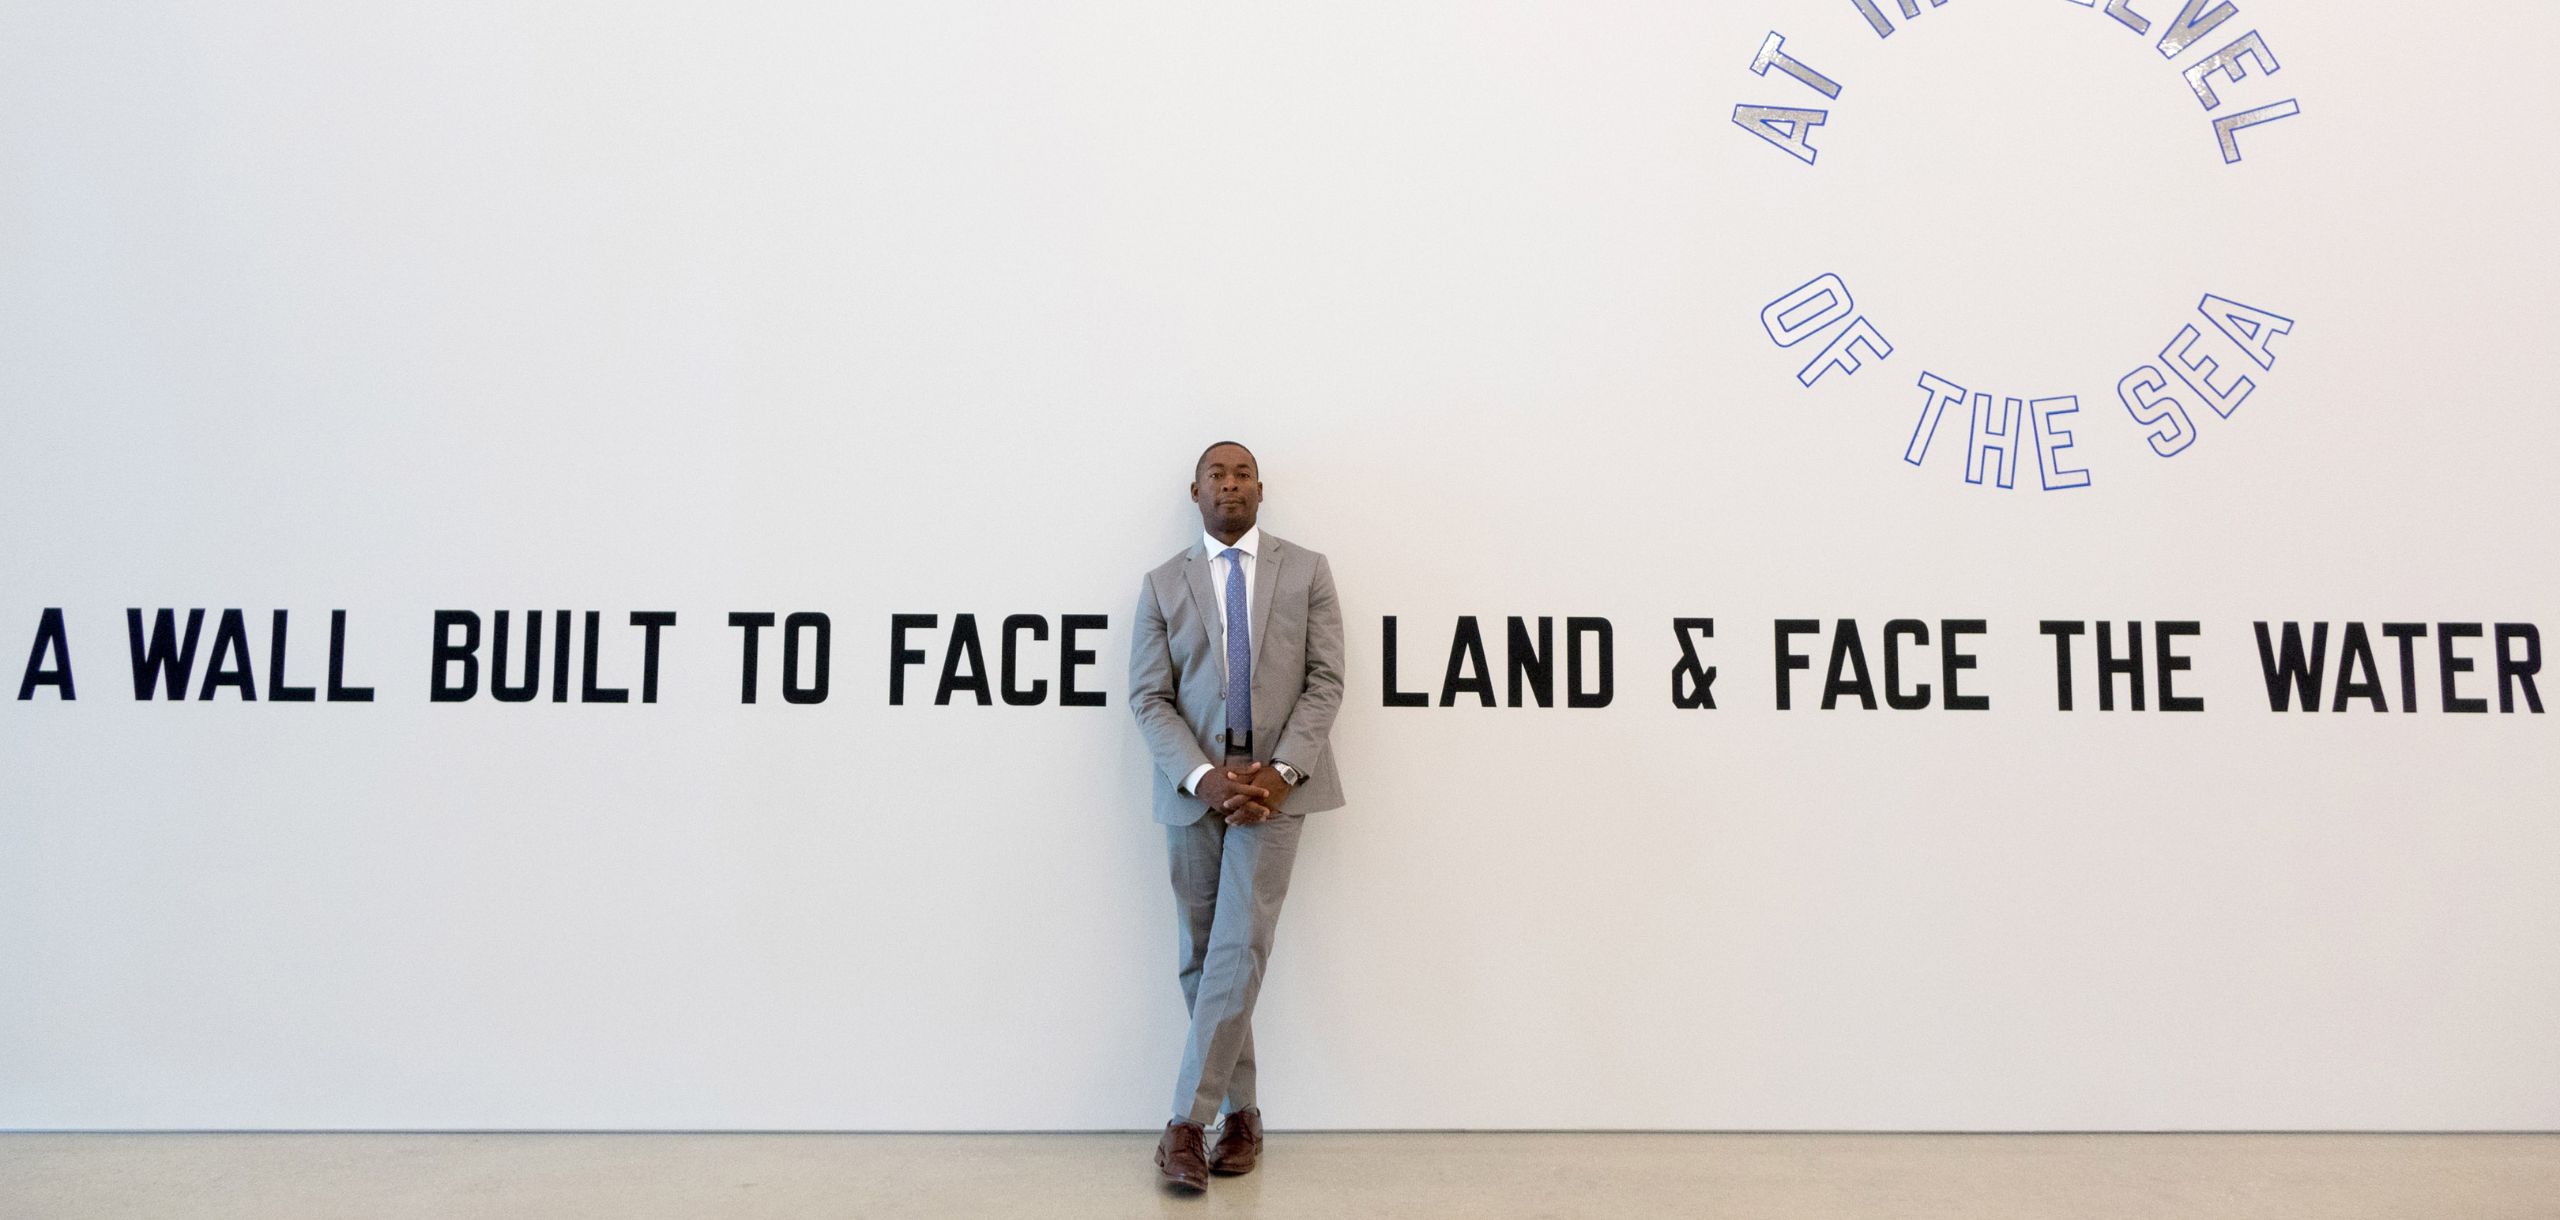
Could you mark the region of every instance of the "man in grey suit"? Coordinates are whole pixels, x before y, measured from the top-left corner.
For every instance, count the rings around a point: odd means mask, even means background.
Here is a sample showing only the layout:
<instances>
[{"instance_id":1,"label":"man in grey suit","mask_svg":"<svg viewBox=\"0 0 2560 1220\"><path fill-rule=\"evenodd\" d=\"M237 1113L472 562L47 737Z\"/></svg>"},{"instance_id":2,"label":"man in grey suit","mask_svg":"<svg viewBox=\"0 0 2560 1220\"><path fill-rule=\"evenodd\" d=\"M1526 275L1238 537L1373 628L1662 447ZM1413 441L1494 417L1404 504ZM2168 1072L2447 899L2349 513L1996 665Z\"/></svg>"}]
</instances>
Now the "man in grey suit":
<instances>
[{"instance_id":1,"label":"man in grey suit","mask_svg":"<svg viewBox=\"0 0 2560 1220\"><path fill-rule=\"evenodd\" d=\"M1162 1179L1176 1189L1205 1190L1209 1173L1238 1174L1254 1168L1262 1142L1250 1021L1306 813L1339 808L1344 801L1328 738L1343 692L1343 632L1326 557L1260 531L1256 521L1263 490L1254 456L1240 444L1220 441L1200 455L1189 494L1202 514L1203 538L1145 576L1130 660L1130 703L1156 765L1152 812L1166 830L1179 929L1179 980L1192 1017L1169 1122L1155 1155ZM1215 1154L1206 1149L1206 1122L1225 1112Z\"/></svg>"}]
</instances>

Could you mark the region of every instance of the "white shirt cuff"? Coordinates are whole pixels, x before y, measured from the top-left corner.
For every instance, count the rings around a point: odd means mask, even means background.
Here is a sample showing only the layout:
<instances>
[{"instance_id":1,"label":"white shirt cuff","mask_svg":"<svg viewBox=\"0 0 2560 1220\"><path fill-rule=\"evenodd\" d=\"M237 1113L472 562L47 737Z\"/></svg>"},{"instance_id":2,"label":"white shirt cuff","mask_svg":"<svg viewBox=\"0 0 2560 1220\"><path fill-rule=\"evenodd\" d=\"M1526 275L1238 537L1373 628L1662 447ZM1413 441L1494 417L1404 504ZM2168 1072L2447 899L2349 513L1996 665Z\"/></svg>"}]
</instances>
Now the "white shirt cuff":
<instances>
[{"instance_id":1,"label":"white shirt cuff","mask_svg":"<svg viewBox=\"0 0 2560 1220\"><path fill-rule=\"evenodd\" d=\"M1188 795L1198 795L1197 790L1198 782L1212 769L1212 764L1205 763L1198 766L1186 777L1181 786L1183 792Z\"/></svg>"}]
</instances>

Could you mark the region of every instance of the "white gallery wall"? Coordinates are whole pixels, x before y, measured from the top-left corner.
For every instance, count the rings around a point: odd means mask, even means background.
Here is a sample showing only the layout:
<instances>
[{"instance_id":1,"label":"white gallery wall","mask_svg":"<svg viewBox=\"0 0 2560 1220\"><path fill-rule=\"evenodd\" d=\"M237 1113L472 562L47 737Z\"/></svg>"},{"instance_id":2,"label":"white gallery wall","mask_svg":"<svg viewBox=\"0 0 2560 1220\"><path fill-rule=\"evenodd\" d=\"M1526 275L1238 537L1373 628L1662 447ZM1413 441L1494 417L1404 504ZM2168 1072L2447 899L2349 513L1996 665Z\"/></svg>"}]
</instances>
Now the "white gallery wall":
<instances>
[{"instance_id":1,"label":"white gallery wall","mask_svg":"<svg viewBox=\"0 0 2560 1220\"><path fill-rule=\"evenodd\" d=\"M1350 808L1312 816L1257 1022L1266 1108L1287 1128L2552 1129L2560 1120L2560 752L2543 701L2560 696L2553 329L2560 321L2559 9L2481 1L2240 0L2226 21L2175 0L1880 0L1641 3L397 3L0 4L0 1128L1136 1129L1161 1123L1182 1031L1170 900L1123 676L1140 573L1197 536L1183 484L1202 445L1231 436L1262 458L1266 529L1331 556L1349 632L1348 696L1334 735ZM1555 645L1553 707L1510 706L1508 618L1608 621L1609 702L1573 708ZM2258 623L2324 643L2317 712L2273 709ZM181 697L134 658L160 611L205 611ZM520 680L528 610L546 625L528 702L495 698L491 634L506 611ZM440 611L477 615L472 698L437 652ZM809 617L785 698L784 618L826 616L824 700ZM738 614L771 614L749 703ZM1003 621L1017 614L1016 692L1002 698ZM2102 676L2098 624L2142 662Z\"/></svg>"}]
</instances>

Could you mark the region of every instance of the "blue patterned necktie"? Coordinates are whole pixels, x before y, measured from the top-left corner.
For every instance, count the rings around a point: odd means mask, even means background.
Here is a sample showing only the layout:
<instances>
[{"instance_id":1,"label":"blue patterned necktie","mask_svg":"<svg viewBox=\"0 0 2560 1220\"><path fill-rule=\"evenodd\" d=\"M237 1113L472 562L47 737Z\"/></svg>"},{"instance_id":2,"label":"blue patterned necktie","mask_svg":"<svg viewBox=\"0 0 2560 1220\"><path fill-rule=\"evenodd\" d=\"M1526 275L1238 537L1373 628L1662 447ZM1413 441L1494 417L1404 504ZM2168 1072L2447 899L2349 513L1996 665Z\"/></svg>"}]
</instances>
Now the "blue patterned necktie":
<instances>
[{"instance_id":1,"label":"blue patterned necktie","mask_svg":"<svg viewBox=\"0 0 2560 1220\"><path fill-rule=\"evenodd\" d=\"M1229 733L1236 740L1249 742L1253 726L1250 690L1250 628L1240 550L1231 546L1220 554L1228 563L1225 595L1227 684L1225 698Z\"/></svg>"}]
</instances>

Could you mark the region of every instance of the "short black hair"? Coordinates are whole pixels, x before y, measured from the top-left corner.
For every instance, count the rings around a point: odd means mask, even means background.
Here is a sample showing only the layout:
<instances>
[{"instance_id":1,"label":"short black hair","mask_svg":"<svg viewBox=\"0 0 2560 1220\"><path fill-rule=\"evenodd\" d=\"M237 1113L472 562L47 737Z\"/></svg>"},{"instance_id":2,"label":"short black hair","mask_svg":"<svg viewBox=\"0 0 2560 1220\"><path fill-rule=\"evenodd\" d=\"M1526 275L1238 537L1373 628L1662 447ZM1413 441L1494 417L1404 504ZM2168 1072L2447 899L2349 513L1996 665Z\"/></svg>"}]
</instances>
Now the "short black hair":
<instances>
[{"instance_id":1,"label":"short black hair","mask_svg":"<svg viewBox=\"0 0 2560 1220\"><path fill-rule=\"evenodd\" d=\"M1211 444L1203 450L1196 461L1194 478L1196 482L1205 466L1207 457L1217 448L1230 446L1245 450L1250 458L1254 458L1255 464L1258 468L1258 458L1254 457L1252 451L1241 443L1229 440L1222 440Z\"/></svg>"}]
</instances>

